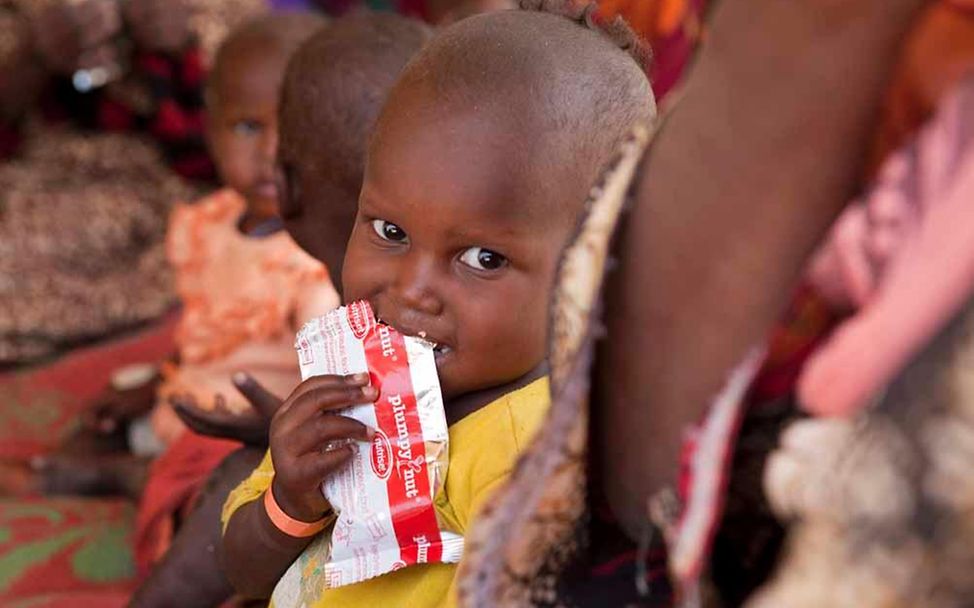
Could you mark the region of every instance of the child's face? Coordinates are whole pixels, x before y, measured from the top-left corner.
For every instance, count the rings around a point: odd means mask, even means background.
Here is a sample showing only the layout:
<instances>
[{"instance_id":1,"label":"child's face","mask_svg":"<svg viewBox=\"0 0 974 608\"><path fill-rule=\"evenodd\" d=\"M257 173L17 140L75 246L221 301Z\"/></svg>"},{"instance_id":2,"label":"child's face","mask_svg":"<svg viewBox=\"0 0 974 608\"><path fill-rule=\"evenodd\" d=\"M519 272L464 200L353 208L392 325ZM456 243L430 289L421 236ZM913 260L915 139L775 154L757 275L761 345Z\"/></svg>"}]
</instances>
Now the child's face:
<instances>
[{"instance_id":1,"label":"child's face","mask_svg":"<svg viewBox=\"0 0 974 608\"><path fill-rule=\"evenodd\" d=\"M255 53L241 53L234 57L228 58L214 87L214 99L209 118L208 133L212 154L223 182L246 198L250 215L256 218L263 219L277 215L282 181L275 165L278 141L277 113L282 61L260 56Z\"/></svg>"},{"instance_id":2,"label":"child's face","mask_svg":"<svg viewBox=\"0 0 974 608\"><path fill-rule=\"evenodd\" d=\"M373 139L356 221L346 254L343 276L345 300L369 299L379 318L409 335L421 335L438 344L436 361L444 394L447 399L514 381L538 367L545 358L548 298L561 249L574 222L573 205L556 214L546 198L552 192L538 187L538 170L518 135L486 116L442 112L414 96L400 95L379 125Z\"/></svg>"}]
</instances>

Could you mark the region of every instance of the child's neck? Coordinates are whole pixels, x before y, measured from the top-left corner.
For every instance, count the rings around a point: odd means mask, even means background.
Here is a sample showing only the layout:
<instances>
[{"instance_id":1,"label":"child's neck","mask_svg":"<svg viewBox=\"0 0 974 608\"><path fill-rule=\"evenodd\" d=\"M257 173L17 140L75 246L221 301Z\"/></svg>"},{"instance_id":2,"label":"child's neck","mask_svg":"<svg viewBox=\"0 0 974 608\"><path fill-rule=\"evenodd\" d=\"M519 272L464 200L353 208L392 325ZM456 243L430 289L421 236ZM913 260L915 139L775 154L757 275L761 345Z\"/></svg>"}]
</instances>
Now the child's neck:
<instances>
[{"instance_id":1,"label":"child's neck","mask_svg":"<svg viewBox=\"0 0 974 608\"><path fill-rule=\"evenodd\" d=\"M273 234L283 229L283 222L278 216L257 216L245 211L238 221L237 225L239 232L247 236L256 237L261 237Z\"/></svg>"},{"instance_id":2,"label":"child's neck","mask_svg":"<svg viewBox=\"0 0 974 608\"><path fill-rule=\"evenodd\" d=\"M448 425L453 425L464 418L490 404L503 396L526 386L548 373L547 362L542 362L537 367L518 379L505 384L458 396L451 399L446 403L446 417Z\"/></svg>"}]
</instances>

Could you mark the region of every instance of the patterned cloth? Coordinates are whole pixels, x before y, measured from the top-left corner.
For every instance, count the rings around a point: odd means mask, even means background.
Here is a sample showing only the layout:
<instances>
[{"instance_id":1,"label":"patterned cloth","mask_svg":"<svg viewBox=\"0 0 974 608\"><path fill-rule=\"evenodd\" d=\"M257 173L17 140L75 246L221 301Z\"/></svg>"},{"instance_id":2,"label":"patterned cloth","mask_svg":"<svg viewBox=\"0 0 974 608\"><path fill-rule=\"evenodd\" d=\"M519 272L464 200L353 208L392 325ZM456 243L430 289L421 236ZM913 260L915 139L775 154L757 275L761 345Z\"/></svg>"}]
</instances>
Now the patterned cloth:
<instances>
[{"instance_id":1,"label":"patterned cloth","mask_svg":"<svg viewBox=\"0 0 974 608\"><path fill-rule=\"evenodd\" d=\"M3 194L0 210L0 363L23 363L160 317L174 302L170 271L165 258L163 240L170 202L192 196L192 190L167 169L156 151L142 141L122 135L84 136L68 130L47 129L31 136L21 158L0 166L0 190Z\"/></svg>"},{"instance_id":2,"label":"patterned cloth","mask_svg":"<svg viewBox=\"0 0 974 608\"><path fill-rule=\"evenodd\" d=\"M230 382L231 373L245 369L274 394L286 395L301 381L293 346L294 334L304 322L337 306L338 299L325 267L302 251L284 230L262 237L246 236L237 227L246 205L240 194L225 188L191 205L178 204L172 214L167 239L167 255L176 275L177 290L184 309L177 335L179 365L165 369L157 405L152 414L154 432L166 443L173 443L184 428L168 404L171 397L185 398L208 410L219 402L235 412L250 407Z\"/></svg>"},{"instance_id":3,"label":"patterned cloth","mask_svg":"<svg viewBox=\"0 0 974 608\"><path fill-rule=\"evenodd\" d=\"M193 45L179 55L173 56L160 53L135 53L132 73L123 81L89 93L78 93L67 79L54 80L41 103L44 114L49 121L58 122L69 120L86 129L108 133L134 131L148 134L157 142L171 168L186 179L211 180L215 178L215 170L206 148L204 133L205 120L203 92L205 73L201 47Z\"/></svg>"},{"instance_id":4,"label":"patterned cloth","mask_svg":"<svg viewBox=\"0 0 974 608\"><path fill-rule=\"evenodd\" d=\"M134 510L126 502L85 499L26 499L22 500L0 500L0 603L7 608L25 607L122 607L136 582L132 553L128 542Z\"/></svg>"}]
</instances>

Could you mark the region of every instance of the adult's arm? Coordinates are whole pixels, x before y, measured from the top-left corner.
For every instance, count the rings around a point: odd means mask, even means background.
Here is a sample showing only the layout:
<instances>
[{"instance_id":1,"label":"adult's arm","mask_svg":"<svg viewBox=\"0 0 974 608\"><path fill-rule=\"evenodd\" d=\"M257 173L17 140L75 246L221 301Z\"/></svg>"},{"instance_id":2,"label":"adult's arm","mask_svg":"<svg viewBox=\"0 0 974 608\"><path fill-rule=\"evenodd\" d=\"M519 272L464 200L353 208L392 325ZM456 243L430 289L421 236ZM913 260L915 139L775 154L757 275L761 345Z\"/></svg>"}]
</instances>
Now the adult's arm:
<instances>
[{"instance_id":1,"label":"adult's arm","mask_svg":"<svg viewBox=\"0 0 974 608\"><path fill-rule=\"evenodd\" d=\"M807 256L854 190L881 95L901 38L923 0L724 0L714 13L710 35L678 104L648 155L636 201L615 251L621 263L610 277L607 293L608 335L598 355L596 426L604 487L609 503L626 530L635 537L647 516L647 498L675 480L680 446L686 429L700 419L728 373L750 348L762 344L797 280Z\"/></svg>"}]
</instances>

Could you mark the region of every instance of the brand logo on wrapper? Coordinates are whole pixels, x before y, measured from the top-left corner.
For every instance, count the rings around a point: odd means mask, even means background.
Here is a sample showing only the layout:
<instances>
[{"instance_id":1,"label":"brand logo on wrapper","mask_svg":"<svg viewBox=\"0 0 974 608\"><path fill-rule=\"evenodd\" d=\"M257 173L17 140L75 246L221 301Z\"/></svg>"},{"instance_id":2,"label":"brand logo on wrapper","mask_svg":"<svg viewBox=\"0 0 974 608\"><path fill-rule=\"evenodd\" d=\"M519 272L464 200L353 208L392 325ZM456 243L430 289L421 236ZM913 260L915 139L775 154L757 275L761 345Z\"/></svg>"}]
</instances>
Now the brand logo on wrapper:
<instances>
[{"instance_id":1,"label":"brand logo on wrapper","mask_svg":"<svg viewBox=\"0 0 974 608\"><path fill-rule=\"evenodd\" d=\"M371 306L366 301L358 301L348 306L346 312L349 325L353 334L357 339L362 340L366 335L376 324Z\"/></svg>"},{"instance_id":2,"label":"brand logo on wrapper","mask_svg":"<svg viewBox=\"0 0 974 608\"><path fill-rule=\"evenodd\" d=\"M313 351L309 342L306 338L298 339L297 347L298 345L299 361L299 365L309 365L314 363L314 356Z\"/></svg>"},{"instance_id":3,"label":"brand logo on wrapper","mask_svg":"<svg viewBox=\"0 0 974 608\"><path fill-rule=\"evenodd\" d=\"M389 439L382 430L377 430L372 445L370 461L372 469L376 476L383 480L387 479L391 473L393 453Z\"/></svg>"}]
</instances>

